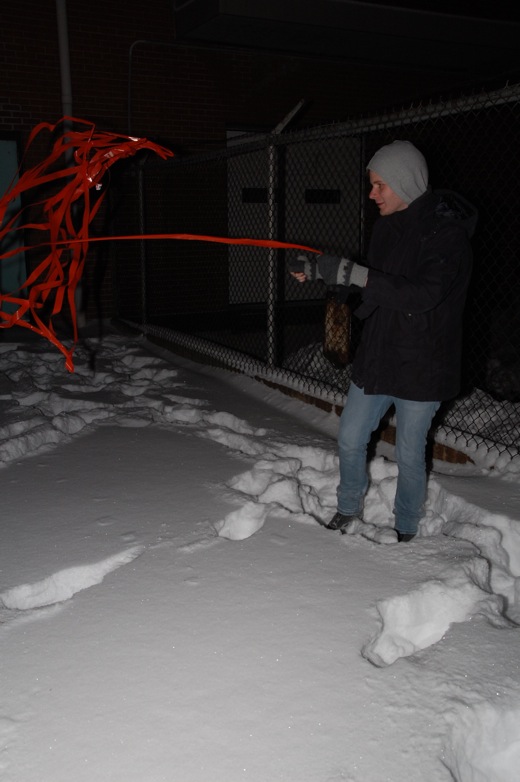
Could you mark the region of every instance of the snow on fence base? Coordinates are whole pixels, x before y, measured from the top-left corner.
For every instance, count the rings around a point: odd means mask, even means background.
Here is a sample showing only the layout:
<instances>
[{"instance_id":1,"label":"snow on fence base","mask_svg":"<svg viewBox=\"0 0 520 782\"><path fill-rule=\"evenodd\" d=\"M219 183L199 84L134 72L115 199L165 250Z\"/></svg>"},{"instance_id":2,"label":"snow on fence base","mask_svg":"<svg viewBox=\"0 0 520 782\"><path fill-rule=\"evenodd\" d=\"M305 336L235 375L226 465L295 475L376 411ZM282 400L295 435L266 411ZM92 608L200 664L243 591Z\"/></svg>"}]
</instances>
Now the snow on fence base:
<instances>
[{"instance_id":1,"label":"snow on fence base","mask_svg":"<svg viewBox=\"0 0 520 782\"><path fill-rule=\"evenodd\" d=\"M325 411L341 416L345 394L337 388L347 389L349 384L348 370L335 369L327 362L332 373L330 382L326 384L307 371L317 356L315 346L304 349L305 361L300 358L281 368L266 366L266 363L238 351L223 347L208 340L164 327L121 320L112 320L114 327L124 333L141 334L150 342L191 360L243 374L287 395ZM473 420L471 411L474 406L483 404L481 396L486 394L476 389L469 397L457 401L457 418L452 422L448 416L434 431L434 438L430 439L431 457L440 462L478 467L499 472L517 475L520 471L520 453L518 448L517 425L510 427L505 440L503 425L496 432L491 425L495 423L492 415L488 423L491 429L482 422L479 432L469 431L465 424L466 419ZM377 437L389 444L395 443L395 429L391 422L378 429ZM321 362L326 362L321 344L318 350ZM309 382L316 393L308 393ZM321 364L310 369L321 369Z\"/></svg>"}]
</instances>

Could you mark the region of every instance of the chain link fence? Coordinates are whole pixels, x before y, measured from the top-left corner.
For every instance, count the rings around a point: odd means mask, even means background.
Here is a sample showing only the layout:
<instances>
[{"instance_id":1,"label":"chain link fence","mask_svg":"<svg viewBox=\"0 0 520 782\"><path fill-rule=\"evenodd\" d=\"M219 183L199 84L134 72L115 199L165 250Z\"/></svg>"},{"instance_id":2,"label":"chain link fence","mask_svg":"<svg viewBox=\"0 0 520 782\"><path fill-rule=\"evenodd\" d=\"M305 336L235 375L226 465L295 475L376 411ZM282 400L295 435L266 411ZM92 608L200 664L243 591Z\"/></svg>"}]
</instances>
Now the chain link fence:
<instances>
[{"instance_id":1,"label":"chain link fence","mask_svg":"<svg viewBox=\"0 0 520 782\"><path fill-rule=\"evenodd\" d=\"M518 456L520 437L520 274L516 184L519 165L516 149L520 131L520 84L439 104L418 105L392 114L298 132L235 140L225 150L202 156L161 161L151 158L128 164L112 190L115 234L161 234L185 233L209 236L272 239L362 259L377 211L367 198L366 162L379 147L399 137L412 141L426 156L433 188L458 190L479 209L479 225L473 242L475 267L467 305L462 392L457 400L444 406L436 424L435 440L472 458L477 453L491 466ZM322 405L340 409L350 381L350 366L359 338L360 325L350 311L356 306L342 302L335 291L318 282L301 285L286 273L286 262L297 250L209 242L162 240L113 243L118 319L189 355L254 376Z\"/></svg>"}]
</instances>

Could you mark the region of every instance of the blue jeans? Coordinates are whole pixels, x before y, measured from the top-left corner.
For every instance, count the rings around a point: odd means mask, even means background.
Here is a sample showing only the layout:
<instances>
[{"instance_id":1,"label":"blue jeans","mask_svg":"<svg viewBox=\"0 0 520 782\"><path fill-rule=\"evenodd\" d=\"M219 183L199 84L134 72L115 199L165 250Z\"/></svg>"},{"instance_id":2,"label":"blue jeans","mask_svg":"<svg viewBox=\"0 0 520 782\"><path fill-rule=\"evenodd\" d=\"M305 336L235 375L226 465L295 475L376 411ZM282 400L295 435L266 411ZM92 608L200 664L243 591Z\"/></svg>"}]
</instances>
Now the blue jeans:
<instances>
[{"instance_id":1,"label":"blue jeans","mask_svg":"<svg viewBox=\"0 0 520 782\"><path fill-rule=\"evenodd\" d=\"M441 402L422 402L406 400L386 395L369 395L351 382L346 403L341 416L338 437L339 452L340 482L337 490L338 510L343 515L355 515L362 512L364 496L368 488L367 461L367 448L372 434L379 425L382 418L393 404L396 411L396 440L395 455L398 467L398 475L394 509L396 530L403 533L416 533L422 514L427 484L425 451L427 436L433 418Z\"/></svg>"}]
</instances>

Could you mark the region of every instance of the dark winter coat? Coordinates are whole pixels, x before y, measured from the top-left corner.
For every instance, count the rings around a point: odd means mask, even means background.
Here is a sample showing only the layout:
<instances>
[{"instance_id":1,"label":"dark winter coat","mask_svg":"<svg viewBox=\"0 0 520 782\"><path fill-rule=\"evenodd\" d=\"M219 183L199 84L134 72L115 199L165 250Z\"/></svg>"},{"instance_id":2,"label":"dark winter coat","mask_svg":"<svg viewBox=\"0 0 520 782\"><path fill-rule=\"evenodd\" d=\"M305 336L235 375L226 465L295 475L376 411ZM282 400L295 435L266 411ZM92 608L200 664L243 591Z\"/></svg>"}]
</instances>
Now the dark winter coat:
<instances>
[{"instance_id":1,"label":"dark winter coat","mask_svg":"<svg viewBox=\"0 0 520 782\"><path fill-rule=\"evenodd\" d=\"M355 314L364 320L361 339L353 364L352 380L368 394L383 394L416 401L441 401L455 397L460 388L460 374L463 312L472 266L472 255L469 238L473 233L477 218L474 207L457 194L447 191L428 192L410 204L407 209L379 218L374 227L369 249L367 263L370 269L362 303Z\"/></svg>"}]
</instances>

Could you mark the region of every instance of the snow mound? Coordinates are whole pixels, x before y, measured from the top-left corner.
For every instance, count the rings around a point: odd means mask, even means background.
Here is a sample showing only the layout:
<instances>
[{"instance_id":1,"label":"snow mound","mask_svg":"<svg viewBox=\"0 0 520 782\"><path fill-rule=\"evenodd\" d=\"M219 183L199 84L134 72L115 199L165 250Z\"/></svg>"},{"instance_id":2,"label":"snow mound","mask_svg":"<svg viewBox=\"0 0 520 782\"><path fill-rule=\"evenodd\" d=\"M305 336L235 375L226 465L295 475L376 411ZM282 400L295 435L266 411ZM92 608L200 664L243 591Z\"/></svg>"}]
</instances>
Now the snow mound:
<instances>
[{"instance_id":1,"label":"snow mound","mask_svg":"<svg viewBox=\"0 0 520 782\"><path fill-rule=\"evenodd\" d=\"M239 434L258 436L263 436L266 434L266 430L262 428L256 429L248 424L247 422L230 413L220 411L207 414L204 417L208 424L216 425L230 430Z\"/></svg>"},{"instance_id":2,"label":"snow mound","mask_svg":"<svg viewBox=\"0 0 520 782\"><path fill-rule=\"evenodd\" d=\"M450 718L453 723L450 741L444 752L444 762L457 782L512 782L511 769L520 769L520 709L501 709L489 702L475 705L464 704Z\"/></svg>"},{"instance_id":3,"label":"snow mound","mask_svg":"<svg viewBox=\"0 0 520 782\"><path fill-rule=\"evenodd\" d=\"M107 574L130 562L142 553L144 547L136 546L135 547L93 564L68 568L60 571L38 582L31 584L23 584L7 590L0 594L0 602L6 608L14 610L27 610L55 604L72 598L75 593L101 583Z\"/></svg>"},{"instance_id":4,"label":"snow mound","mask_svg":"<svg viewBox=\"0 0 520 782\"><path fill-rule=\"evenodd\" d=\"M269 508L265 505L252 502L247 502L244 506L230 513L222 520L216 523L215 527L219 536L232 540L242 540L250 537L263 526Z\"/></svg>"},{"instance_id":5,"label":"snow mound","mask_svg":"<svg viewBox=\"0 0 520 782\"><path fill-rule=\"evenodd\" d=\"M380 667L392 664L399 658L409 656L440 641L453 623L469 621L475 614L484 615L496 624L503 622L504 600L499 596L491 594L483 589L481 584L487 580L486 565L482 560L474 559L469 562L466 567L441 579L427 582L409 594L391 597L378 601L376 607L379 614L381 626L377 634L362 650L363 656L375 665Z\"/></svg>"}]
</instances>

